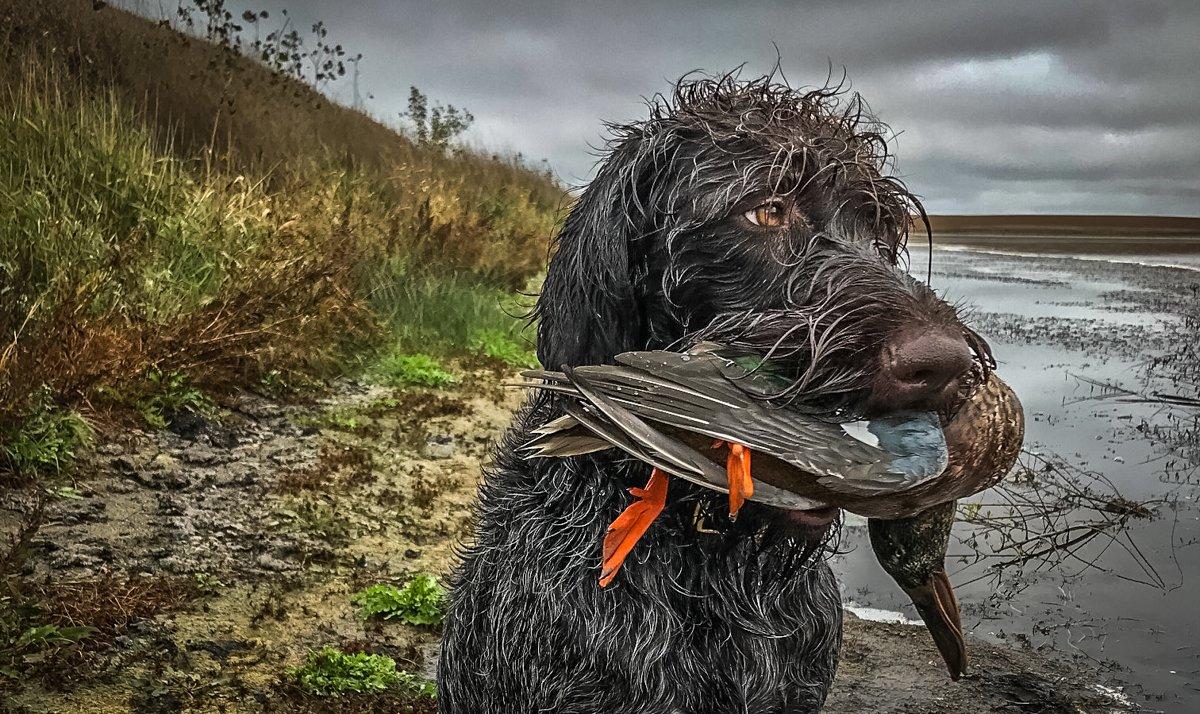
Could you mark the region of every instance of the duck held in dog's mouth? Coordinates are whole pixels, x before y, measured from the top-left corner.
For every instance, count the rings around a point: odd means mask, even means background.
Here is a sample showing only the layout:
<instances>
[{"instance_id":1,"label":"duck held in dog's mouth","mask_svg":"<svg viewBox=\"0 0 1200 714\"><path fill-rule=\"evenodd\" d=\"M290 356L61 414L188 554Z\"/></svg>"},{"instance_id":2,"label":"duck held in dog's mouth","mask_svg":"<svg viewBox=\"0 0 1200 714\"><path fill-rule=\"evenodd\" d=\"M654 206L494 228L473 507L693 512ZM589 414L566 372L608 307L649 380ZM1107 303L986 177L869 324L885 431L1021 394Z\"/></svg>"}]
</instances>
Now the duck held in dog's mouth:
<instances>
[{"instance_id":1,"label":"duck held in dog's mouth","mask_svg":"<svg viewBox=\"0 0 1200 714\"><path fill-rule=\"evenodd\" d=\"M988 489L1005 476L1014 463L1023 438L1023 411L1013 391L990 369L983 372L950 413L906 411L845 424L827 422L765 403L744 391L756 371L722 353L721 345L701 344L685 353L639 352L619 354L615 365L523 373L542 382L530 385L571 396L563 416L544 425L524 448L529 458L576 455L615 447L655 467L646 488L630 489L636 500L612 523L605 538L601 586L610 584L630 551L665 506L668 473L729 494L730 516L735 517L747 499L775 512L805 540L820 541L844 509L867 517L873 549L882 566L913 600L954 680L966 672L966 649L957 602L943 565L957 499Z\"/></svg>"}]
</instances>

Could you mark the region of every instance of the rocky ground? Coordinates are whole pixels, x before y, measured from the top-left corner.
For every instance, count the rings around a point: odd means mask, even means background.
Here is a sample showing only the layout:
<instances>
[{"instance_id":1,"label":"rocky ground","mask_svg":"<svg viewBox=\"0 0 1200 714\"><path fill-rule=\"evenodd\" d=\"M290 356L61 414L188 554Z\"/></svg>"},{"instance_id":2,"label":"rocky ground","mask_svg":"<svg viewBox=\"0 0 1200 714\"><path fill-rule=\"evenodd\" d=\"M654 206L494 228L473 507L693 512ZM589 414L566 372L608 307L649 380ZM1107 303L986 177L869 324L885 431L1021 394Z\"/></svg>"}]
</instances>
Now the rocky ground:
<instances>
[{"instance_id":1,"label":"rocky ground","mask_svg":"<svg viewBox=\"0 0 1200 714\"><path fill-rule=\"evenodd\" d=\"M89 639L34 662L19 682L0 676L0 710L19 712L331 711L430 711L432 705L369 697L323 699L299 694L285 673L311 650L325 645L388 654L410 672L429 672L437 628L362 622L349 597L367 584L401 581L418 571L444 575L454 564L454 544L470 535L470 505L490 445L504 427L520 396L497 388L506 371L497 365L461 365L465 376L454 390L396 389L346 383L316 402L292 405L249 393L229 400L211 417L179 420L169 431L110 433L84 458L69 485L58 488L39 515L33 488L0 493L0 533L28 545L18 568L24 591L41 595L43 617L95 627ZM1106 676L1062 653L1012 649L972 642L973 673L959 683L950 683L925 633L919 627L863 621L848 615L846 645L828 712L1102 712L1127 710L1119 694L1100 685Z\"/></svg>"}]
</instances>

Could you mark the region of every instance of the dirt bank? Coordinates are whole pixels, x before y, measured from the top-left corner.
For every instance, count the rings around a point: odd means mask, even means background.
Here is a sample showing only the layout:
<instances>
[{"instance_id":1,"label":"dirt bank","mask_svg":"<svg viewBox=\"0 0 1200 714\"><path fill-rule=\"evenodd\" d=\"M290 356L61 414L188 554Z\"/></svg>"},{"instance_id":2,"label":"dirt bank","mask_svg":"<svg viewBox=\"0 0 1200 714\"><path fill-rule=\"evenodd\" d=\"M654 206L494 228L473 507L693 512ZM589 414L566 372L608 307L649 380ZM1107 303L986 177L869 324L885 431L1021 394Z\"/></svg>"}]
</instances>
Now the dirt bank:
<instances>
[{"instance_id":1,"label":"dirt bank","mask_svg":"<svg viewBox=\"0 0 1200 714\"><path fill-rule=\"evenodd\" d=\"M229 400L219 415L176 425L174 431L113 434L84 459L71 484L48 502L37 529L28 533L28 556L20 566L21 588L42 598L41 618L96 627L90 638L31 662L18 682L0 677L9 712L326 711L402 711L395 699L320 699L302 697L288 685L285 670L322 645L387 654L411 672L428 672L436 628L362 622L349 597L364 586L425 571L443 574L453 565L453 545L471 532L469 507L489 445L503 429L519 396L494 387L505 372L496 365L462 366L466 376L454 391L395 390L347 383L316 404L290 405L250 394ZM1125 710L1118 700L1097 686L1105 677L1062 653L1009 650L974 642L974 672L961 683L949 683L924 632L918 627L868 622L850 616L838 682L828 712L894 711L911 712L1092 712ZM12 536L34 521L35 492L27 489L0 493L0 529Z\"/></svg>"}]
</instances>

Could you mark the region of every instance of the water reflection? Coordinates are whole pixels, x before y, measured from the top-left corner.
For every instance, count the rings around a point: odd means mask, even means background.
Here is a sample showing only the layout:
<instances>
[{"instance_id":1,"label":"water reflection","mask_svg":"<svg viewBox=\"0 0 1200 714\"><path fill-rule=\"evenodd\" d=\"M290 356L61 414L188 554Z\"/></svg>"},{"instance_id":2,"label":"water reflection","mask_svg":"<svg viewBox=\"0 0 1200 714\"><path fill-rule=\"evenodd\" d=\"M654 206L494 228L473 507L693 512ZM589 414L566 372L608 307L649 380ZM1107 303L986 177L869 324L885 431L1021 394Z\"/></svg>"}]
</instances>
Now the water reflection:
<instances>
[{"instance_id":1,"label":"water reflection","mask_svg":"<svg viewBox=\"0 0 1200 714\"><path fill-rule=\"evenodd\" d=\"M1143 438L1135 426L1161 424L1167 417L1158 406L1094 398L1098 389L1080 377L1128 385L1138 380L1146 359L1179 338L1180 316L1156 309L1154 292L1200 282L1200 273L1138 266L1136 255L1119 262L934 250L933 286L949 298L972 305L977 324L994 349L1002 376L1014 387L1025 405L1028 424L1027 449L1059 455L1079 467L1101 473L1131 499L1170 498L1175 504L1162 507L1154 520L1135 523L1131 533L1169 587L1155 589L1123 579L1138 571L1136 554L1109 547L1097 563L1101 570L1080 567L1072 571L1036 573L1024 591L999 592L986 578L960 588L965 626L978 636L1006 639L1022 637L1129 668L1117 674L1149 694L1165 693L1166 701L1151 703L1151 709L1200 711L1200 653L1195 644L1200 638L1200 550L1192 546L1200 539L1195 480L1180 476L1179 459L1169 460L1155 441ZM854 549L837 562L847 598L861 605L915 614L874 560L866 543L865 523L851 519L847 524L845 542ZM923 278L928 252L914 246L911 261L914 274ZM953 577L964 584L984 573L981 565L968 565Z\"/></svg>"}]
</instances>

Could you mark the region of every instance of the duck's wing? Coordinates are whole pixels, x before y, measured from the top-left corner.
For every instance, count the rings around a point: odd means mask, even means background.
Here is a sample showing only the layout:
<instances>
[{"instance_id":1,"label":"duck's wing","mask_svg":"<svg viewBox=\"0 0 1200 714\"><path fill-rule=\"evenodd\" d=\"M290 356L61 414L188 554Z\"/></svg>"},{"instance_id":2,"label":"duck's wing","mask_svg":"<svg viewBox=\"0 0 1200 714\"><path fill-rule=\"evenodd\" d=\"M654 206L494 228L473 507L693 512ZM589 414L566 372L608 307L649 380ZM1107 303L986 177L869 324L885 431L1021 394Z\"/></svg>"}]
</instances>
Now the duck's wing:
<instances>
[{"instance_id":1,"label":"duck's wing","mask_svg":"<svg viewBox=\"0 0 1200 714\"><path fill-rule=\"evenodd\" d=\"M527 377L545 380L541 387L593 402L596 394L642 418L743 445L770 454L815 476L820 484L833 492L857 497L883 495L910 488L940 474L945 465L944 460L929 467L914 470L912 460L906 461L872 443L865 443L860 436L835 423L825 422L790 410L778 408L750 397L722 373L722 357L709 349L684 353L657 351L624 353L616 357L618 365L577 367L568 374L536 370L522 373ZM580 378L590 383L589 395L577 388Z\"/></svg>"},{"instance_id":2,"label":"duck's wing","mask_svg":"<svg viewBox=\"0 0 1200 714\"><path fill-rule=\"evenodd\" d=\"M577 419L568 413L533 430L534 437L519 447L519 451L527 458L566 457L583 455L613 448L613 444L582 425Z\"/></svg>"},{"instance_id":3,"label":"duck's wing","mask_svg":"<svg viewBox=\"0 0 1200 714\"><path fill-rule=\"evenodd\" d=\"M724 493L728 492L728 473L705 456L686 444L655 429L631 412L607 397L592 385L586 376L579 375L577 369L566 374L589 404L583 407L567 407L567 413L581 424L615 446L652 465L698 484ZM762 482L756 482L753 501L792 510L804 510L823 507L829 505Z\"/></svg>"}]
</instances>

